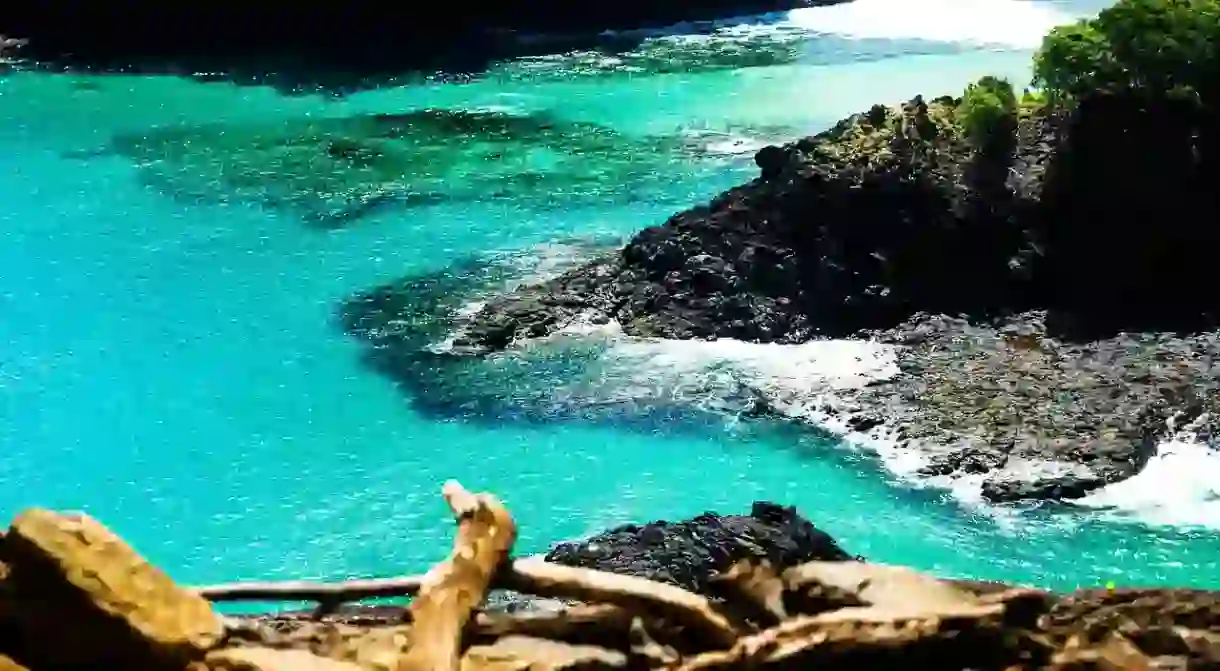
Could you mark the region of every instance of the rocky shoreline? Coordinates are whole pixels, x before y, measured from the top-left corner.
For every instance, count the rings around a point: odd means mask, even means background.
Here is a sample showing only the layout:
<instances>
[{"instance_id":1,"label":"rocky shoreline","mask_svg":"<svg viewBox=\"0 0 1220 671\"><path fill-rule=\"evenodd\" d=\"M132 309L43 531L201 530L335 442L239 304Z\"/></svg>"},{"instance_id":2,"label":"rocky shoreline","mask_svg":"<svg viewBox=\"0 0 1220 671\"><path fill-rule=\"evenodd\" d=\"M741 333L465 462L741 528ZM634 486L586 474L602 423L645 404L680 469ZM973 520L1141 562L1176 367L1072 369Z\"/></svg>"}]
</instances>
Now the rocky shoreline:
<instances>
[{"instance_id":1,"label":"rocky shoreline","mask_svg":"<svg viewBox=\"0 0 1220 671\"><path fill-rule=\"evenodd\" d=\"M616 325L629 337L742 341L788 344L823 338L866 338L897 346L899 374L850 393L823 414L859 431L885 424L901 444L925 457L924 476L982 477L982 497L997 502L1030 499L1074 499L1140 472L1162 442L1184 428L1188 438L1213 444L1220 336L1220 299L1208 289L1211 256L1220 244L1220 229L1200 222L1220 221L1218 115L1206 104L1149 90L1089 90L1066 104L1028 93L1018 99L1007 83L983 78L960 98L915 99L896 107L877 105L815 136L757 152L760 177L639 233L624 247L546 282L526 286L491 300L464 327L456 344L464 352L482 356L561 331L574 323ZM1002 108L982 137L970 127L985 94Z\"/></svg>"},{"instance_id":2,"label":"rocky shoreline","mask_svg":"<svg viewBox=\"0 0 1220 671\"><path fill-rule=\"evenodd\" d=\"M572 324L616 325L627 337L797 343L825 337L870 339L896 348L897 374L856 389L842 389L818 412L821 419L860 432L887 427L887 436L926 461L917 476L978 479L984 499L994 502L1073 499L1136 474L1175 431L1212 445L1220 340L1206 313L1214 299L1198 296L1200 263L1141 256L1149 246L1133 232L1125 249L1112 242L1109 263L1140 268L1175 288L1184 300L1168 305L1155 295L1122 294L1129 303L1117 311L1106 286L1082 297L1059 281L1092 282L1093 262L1060 252L1078 243L1049 227L1065 217L1050 208L1081 207L1083 195L1063 194L1064 156L1084 150L1071 143L1094 118L1114 123L1113 100L1096 100L1069 116L1057 116L1036 105L1021 113L1011 147L983 151L967 142L954 118L958 99L915 100L897 108L873 108L816 137L758 152L761 177L639 234L622 249L600 255L553 278L493 297L473 316L419 304L417 282L384 287L345 305L345 330L368 340L381 371L412 386L441 384L446 374L409 364L439 335L414 333L423 308L432 327L458 328L453 350L431 358L457 367L477 367L481 357L559 332ZM1214 197L1179 179L1177 198L1218 212ZM747 414L791 417L762 396ZM1201 250L1215 232L1189 230ZM1086 223L1080 235L1097 236ZM1136 189L1131 198L1153 197ZM422 374L434 382L411 382ZM1133 160L1123 152L1111 160Z\"/></svg>"},{"instance_id":3,"label":"rocky shoreline","mask_svg":"<svg viewBox=\"0 0 1220 671\"><path fill-rule=\"evenodd\" d=\"M20 514L0 539L0 670L41 671L109 668L148 671L446 671L570 669L844 669L904 663L927 669L1203 669L1220 664L1220 594L1191 589L1098 589L1063 595L994 583L939 579L900 567L871 564L849 555L792 509L759 501L748 516L720 516L710 513L689 520L618 528L584 541L557 545L545 560L511 558L517 530L509 511L491 494L471 494L452 481L443 490L457 526L452 554L424 576L393 579L374 590L367 581L318 585L298 582L183 588L91 517L33 508ZM224 617L212 606L242 593L258 599L319 600L314 611ZM508 608L491 598L497 588L528 598L551 597L545 607ZM412 597L410 605L344 606L372 595Z\"/></svg>"}]
</instances>

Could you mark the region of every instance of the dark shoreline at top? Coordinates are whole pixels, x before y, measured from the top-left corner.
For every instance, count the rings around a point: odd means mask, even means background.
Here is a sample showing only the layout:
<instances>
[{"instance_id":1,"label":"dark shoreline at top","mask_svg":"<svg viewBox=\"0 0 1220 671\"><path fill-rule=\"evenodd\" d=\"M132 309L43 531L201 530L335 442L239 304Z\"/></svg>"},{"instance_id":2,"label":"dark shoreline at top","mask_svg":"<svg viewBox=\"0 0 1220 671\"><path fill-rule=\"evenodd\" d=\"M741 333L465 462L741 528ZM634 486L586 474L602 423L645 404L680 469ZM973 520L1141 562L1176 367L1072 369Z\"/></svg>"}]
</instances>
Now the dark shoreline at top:
<instances>
[{"instance_id":1,"label":"dark shoreline at top","mask_svg":"<svg viewBox=\"0 0 1220 671\"><path fill-rule=\"evenodd\" d=\"M362 2L328 3L310 11L252 3L139 4L133 6L95 5L67 12L35 3L21 3L0 15L0 35L26 41L16 54L46 69L175 75L248 84L267 84L291 93L325 91L341 94L378 86L407 75L442 73L453 78L478 73L497 60L566 52L579 49L602 49L610 53L631 50L653 31L674 27L692 33L708 31L710 22L841 2L845 0L704 0L698 3L636 2L586 5L554 1L532 3L528 8L512 2L477 9L456 4L422 13L407 5Z\"/></svg>"}]
</instances>

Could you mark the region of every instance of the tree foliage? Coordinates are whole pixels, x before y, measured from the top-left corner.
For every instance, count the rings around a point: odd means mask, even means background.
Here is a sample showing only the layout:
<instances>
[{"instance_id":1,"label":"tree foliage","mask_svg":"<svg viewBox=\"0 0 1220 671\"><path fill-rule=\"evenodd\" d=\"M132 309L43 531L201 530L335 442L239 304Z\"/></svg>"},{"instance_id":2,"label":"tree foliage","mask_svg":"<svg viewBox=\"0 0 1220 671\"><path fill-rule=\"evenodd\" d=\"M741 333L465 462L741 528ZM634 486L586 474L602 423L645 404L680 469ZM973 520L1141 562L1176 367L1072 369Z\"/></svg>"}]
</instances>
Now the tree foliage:
<instances>
[{"instance_id":1,"label":"tree foliage","mask_svg":"<svg viewBox=\"0 0 1220 671\"><path fill-rule=\"evenodd\" d=\"M991 76L986 76L967 86L957 110L957 119L968 140L978 148L993 146L997 141L1015 130L1018 108L1018 101L1012 86L1007 80Z\"/></svg>"},{"instance_id":2,"label":"tree foliage","mask_svg":"<svg viewBox=\"0 0 1220 671\"><path fill-rule=\"evenodd\" d=\"M1220 99L1220 0L1120 0L1115 5L1103 11L1095 18L1056 28L1047 35L1034 60L1034 84L1061 96L1076 97L1098 91L1130 91L1188 97L1212 106Z\"/></svg>"}]
</instances>

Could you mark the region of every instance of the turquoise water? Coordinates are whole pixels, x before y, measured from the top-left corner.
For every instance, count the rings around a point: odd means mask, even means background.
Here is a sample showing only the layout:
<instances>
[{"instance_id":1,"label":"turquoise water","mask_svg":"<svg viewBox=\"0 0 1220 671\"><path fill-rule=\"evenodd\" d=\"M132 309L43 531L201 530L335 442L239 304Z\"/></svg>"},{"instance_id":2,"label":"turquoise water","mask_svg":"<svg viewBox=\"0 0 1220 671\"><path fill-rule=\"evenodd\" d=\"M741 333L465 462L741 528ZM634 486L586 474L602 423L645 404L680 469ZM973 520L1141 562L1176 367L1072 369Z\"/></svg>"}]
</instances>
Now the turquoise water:
<instances>
[{"instance_id":1,"label":"turquoise water","mask_svg":"<svg viewBox=\"0 0 1220 671\"><path fill-rule=\"evenodd\" d=\"M89 510L182 581L362 576L419 571L445 554L451 531L438 490L448 477L502 495L521 523L523 552L623 522L745 510L755 498L794 504L856 554L948 573L1064 587L1105 581L1217 585L1220 538L1205 526L1153 524L1139 515L1079 509L995 511L959 503L944 491L915 488L889 474L876 459L809 430L740 423L494 422L422 415L394 385L361 364L359 346L335 327L336 307L355 292L500 250L527 250L558 239L623 237L753 175L750 154L708 145L708 136L744 146L808 133L875 102L952 92L976 76L997 72L1028 79L1029 32L1047 17L1094 10L1096 3L1043 4L994 0L984 26L969 12L955 33L924 41L906 35L852 34L850 14L803 14L824 36L789 30L737 38L738 54L706 41L651 42L644 51L613 61L582 56L507 64L470 83L423 83L335 98L174 79L11 73L0 83L0 515L32 505ZM543 111L563 121L595 123L630 148L662 138L702 137L699 151L650 151L647 177L627 190L590 174L570 190L595 189L598 198L564 198L546 190L495 198L458 198L424 206L387 206L331 231L307 226L293 214L215 186L216 198L184 198L149 182L146 167L105 149L116 135L208 123L240 127L421 108ZM459 165L447 174L451 184L479 187L480 165ZM1006 44L973 45L965 41L978 31L1012 37ZM928 11L938 16L967 6L944 0ZM774 51L760 66L749 45Z\"/></svg>"}]
</instances>

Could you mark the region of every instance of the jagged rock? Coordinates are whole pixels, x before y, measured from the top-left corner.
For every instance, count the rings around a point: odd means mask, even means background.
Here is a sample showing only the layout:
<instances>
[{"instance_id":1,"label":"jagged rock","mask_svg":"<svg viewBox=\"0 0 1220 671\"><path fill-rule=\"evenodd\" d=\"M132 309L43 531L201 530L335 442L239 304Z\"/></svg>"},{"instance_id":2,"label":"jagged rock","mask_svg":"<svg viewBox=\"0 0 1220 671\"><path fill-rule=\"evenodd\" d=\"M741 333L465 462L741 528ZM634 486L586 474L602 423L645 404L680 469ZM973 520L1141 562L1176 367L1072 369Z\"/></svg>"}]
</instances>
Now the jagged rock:
<instances>
[{"instance_id":1,"label":"jagged rock","mask_svg":"<svg viewBox=\"0 0 1220 671\"><path fill-rule=\"evenodd\" d=\"M913 100L898 108L879 107L850 117L825 132L782 147L766 147L755 156L763 176L637 234L615 259L605 260L488 303L470 330L469 341L494 349L518 337L550 332L564 324L563 306L579 301L584 309L619 321L627 334L673 338L734 338L762 342L801 342L815 335L847 336L866 328L888 328L918 312L986 318L1036 308L1055 310L1057 331L1103 337L1121 329L1162 330L1209 328L1220 320L1220 299L1206 289L1206 251L1220 244L1220 230L1197 223L1220 217L1220 194L1208 186L1220 177L1220 158L1205 153L1200 137L1210 137L1217 120L1190 106L1099 94L1082 101L1071 114L1035 110L1023 115L1004 149L976 149L962 136L955 99ZM1139 289L1149 285L1174 287L1175 301ZM531 318L518 326L505 322L528 306Z\"/></svg>"},{"instance_id":2,"label":"jagged rock","mask_svg":"<svg viewBox=\"0 0 1220 671\"><path fill-rule=\"evenodd\" d=\"M712 579L716 574L726 571L739 560L747 558L768 559L774 567L786 567L814 559L836 561L854 559L838 546L834 539L798 514L795 509L766 502L755 502L750 515L722 516L710 513L676 523L659 521L644 525L625 525L581 541L558 544L547 553L546 561L636 576L673 584L701 594L714 594L715 588Z\"/></svg>"},{"instance_id":3,"label":"jagged rock","mask_svg":"<svg viewBox=\"0 0 1220 671\"><path fill-rule=\"evenodd\" d=\"M854 400L867 409L868 416L898 426L906 445L931 456L924 475L986 474L981 494L992 502L1025 499L1072 499L1140 472L1167 433L1171 419L1181 429L1200 416L1216 400L1220 334L1129 334L1076 345L1048 336L1045 312L1028 312L992 325L921 314L892 329L874 333L875 338L903 347L899 375L863 388ZM1198 438L1210 439L1209 424L1200 425Z\"/></svg>"},{"instance_id":4,"label":"jagged rock","mask_svg":"<svg viewBox=\"0 0 1220 671\"><path fill-rule=\"evenodd\" d=\"M466 341L494 350L519 337L544 335L568 322L568 305L618 320L629 335L674 338L733 338L762 342L801 342L817 334L846 335L863 328L891 326L917 309L949 313L988 313L1026 304L1027 258L1038 256L1026 214L1036 208L1057 125L1047 117L1026 118L1013 150L1007 154L975 152L957 129L954 101L915 99L900 108L879 107L846 119L828 131L786 146L765 148L755 156L763 176L639 233L618 255L491 302L475 318Z\"/></svg>"},{"instance_id":5,"label":"jagged rock","mask_svg":"<svg viewBox=\"0 0 1220 671\"><path fill-rule=\"evenodd\" d=\"M208 671L365 671L362 667L356 664L320 657L304 650L280 650L256 647L219 649L208 654L205 662Z\"/></svg>"},{"instance_id":6,"label":"jagged rock","mask_svg":"<svg viewBox=\"0 0 1220 671\"><path fill-rule=\"evenodd\" d=\"M1197 437L1214 441L1219 396L1211 361L1220 359L1220 298L1209 286L1210 255L1220 244L1220 228L1200 223L1220 219L1220 158L1205 139L1220 136L1216 118L1192 105L1100 93L1082 100L1071 112L1024 111L1009 141L975 149L959 130L957 100L916 98L899 108L874 107L821 134L756 154L762 177L638 233L620 253L488 302L467 327L464 345L489 351L564 327L574 313L618 322L629 336L795 343L817 337L879 337L899 345L900 375L864 390L843 407L859 408L846 422L857 431L889 424L909 446L931 456L924 475L987 474L981 494L992 501L1075 498L1139 472L1171 426L1198 419Z\"/></svg>"},{"instance_id":7,"label":"jagged rock","mask_svg":"<svg viewBox=\"0 0 1220 671\"><path fill-rule=\"evenodd\" d=\"M25 646L23 657L36 667L127 668L182 668L188 661L199 659L222 639L223 625L206 600L175 585L167 575L146 561L119 538L86 514L64 515L41 509L30 509L16 517L3 543L3 555L11 568L0 596L2 612Z\"/></svg>"}]
</instances>

